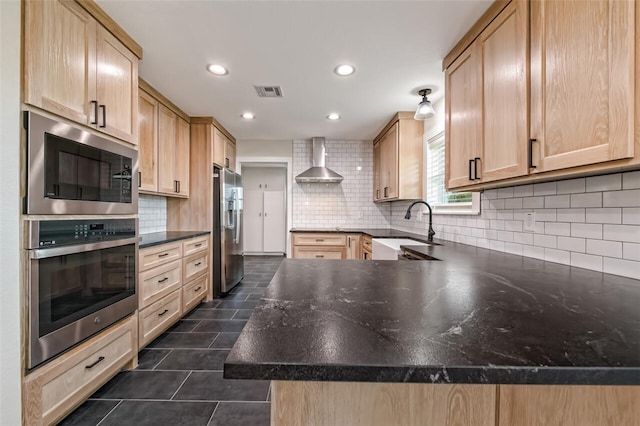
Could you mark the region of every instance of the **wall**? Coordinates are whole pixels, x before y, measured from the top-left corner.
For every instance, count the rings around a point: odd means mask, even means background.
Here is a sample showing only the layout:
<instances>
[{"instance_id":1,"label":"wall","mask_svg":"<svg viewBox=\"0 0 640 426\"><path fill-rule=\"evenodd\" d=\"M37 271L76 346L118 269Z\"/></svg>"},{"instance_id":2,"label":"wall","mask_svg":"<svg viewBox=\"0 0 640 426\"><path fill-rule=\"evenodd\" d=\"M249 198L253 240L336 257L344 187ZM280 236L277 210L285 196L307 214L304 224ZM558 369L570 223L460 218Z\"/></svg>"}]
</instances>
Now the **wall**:
<instances>
[{"instance_id":1,"label":"wall","mask_svg":"<svg viewBox=\"0 0 640 426\"><path fill-rule=\"evenodd\" d=\"M163 232L167 230L167 198L162 196L146 195L141 194L139 197L139 233Z\"/></svg>"},{"instance_id":2,"label":"wall","mask_svg":"<svg viewBox=\"0 0 640 426\"><path fill-rule=\"evenodd\" d=\"M238 140L236 144L236 157L291 157L292 153L293 141L289 140Z\"/></svg>"},{"instance_id":3,"label":"wall","mask_svg":"<svg viewBox=\"0 0 640 426\"><path fill-rule=\"evenodd\" d=\"M373 141L346 141L326 140L326 166L343 176L344 180L339 184L293 183L293 228L328 228L341 227L388 228L390 223L390 207L388 203L378 205L372 202L373 180ZM310 140L298 140L293 142L293 175L295 176L312 166L312 149Z\"/></svg>"},{"instance_id":4,"label":"wall","mask_svg":"<svg viewBox=\"0 0 640 426\"><path fill-rule=\"evenodd\" d=\"M437 238L583 268L640 279L640 171L630 172L488 190L481 193L481 214L477 216L434 215L434 228ZM392 207L392 227L425 235L429 223L403 219L408 202L395 202ZM535 212L536 225L535 232L523 232L523 225L525 212Z\"/></svg>"},{"instance_id":5,"label":"wall","mask_svg":"<svg viewBox=\"0 0 640 426\"><path fill-rule=\"evenodd\" d=\"M20 25L21 21L19 0L1 0L0 5L0 74L0 148L2 152L0 159L0 180L2 184L3 201L0 205L0 376L0 423L4 425L21 425L20 303L19 289L20 283L19 217L20 213L20 92Z\"/></svg>"}]
</instances>

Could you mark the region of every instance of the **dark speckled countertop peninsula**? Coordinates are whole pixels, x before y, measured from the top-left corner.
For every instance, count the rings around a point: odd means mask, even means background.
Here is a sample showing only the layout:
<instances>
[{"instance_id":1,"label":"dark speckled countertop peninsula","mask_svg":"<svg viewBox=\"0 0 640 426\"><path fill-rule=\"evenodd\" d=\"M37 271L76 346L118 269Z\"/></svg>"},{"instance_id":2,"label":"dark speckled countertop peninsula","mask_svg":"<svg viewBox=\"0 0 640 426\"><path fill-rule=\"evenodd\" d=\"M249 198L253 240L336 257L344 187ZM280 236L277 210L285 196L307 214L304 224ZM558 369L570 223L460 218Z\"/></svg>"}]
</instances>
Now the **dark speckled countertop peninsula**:
<instances>
[{"instance_id":1,"label":"dark speckled countertop peninsula","mask_svg":"<svg viewBox=\"0 0 640 426\"><path fill-rule=\"evenodd\" d=\"M225 362L224 373L225 378L286 380L447 383L640 385L640 281L444 241L442 246L412 247L442 261L284 260ZM386 230L357 230L373 236L408 236L413 234Z\"/></svg>"},{"instance_id":2,"label":"dark speckled countertop peninsula","mask_svg":"<svg viewBox=\"0 0 640 426\"><path fill-rule=\"evenodd\" d=\"M180 240L208 234L211 233L208 231L167 231L163 232L147 233L140 234L141 240L139 246L140 248L144 248L167 243Z\"/></svg>"}]
</instances>

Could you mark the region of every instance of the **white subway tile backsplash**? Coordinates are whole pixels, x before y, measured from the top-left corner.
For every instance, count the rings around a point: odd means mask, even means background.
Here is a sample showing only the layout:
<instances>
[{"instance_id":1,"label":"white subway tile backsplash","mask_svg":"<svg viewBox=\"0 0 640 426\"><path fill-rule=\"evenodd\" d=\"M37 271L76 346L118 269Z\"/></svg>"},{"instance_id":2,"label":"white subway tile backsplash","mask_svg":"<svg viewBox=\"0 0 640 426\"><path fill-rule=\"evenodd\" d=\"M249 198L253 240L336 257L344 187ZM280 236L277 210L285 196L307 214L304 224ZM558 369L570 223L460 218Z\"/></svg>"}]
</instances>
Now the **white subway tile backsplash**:
<instances>
[{"instance_id":1,"label":"white subway tile backsplash","mask_svg":"<svg viewBox=\"0 0 640 426\"><path fill-rule=\"evenodd\" d=\"M523 201L523 208L528 209L544 208L544 197L540 196L541 197L532 197L524 198Z\"/></svg>"},{"instance_id":2,"label":"white subway tile backsplash","mask_svg":"<svg viewBox=\"0 0 640 426\"><path fill-rule=\"evenodd\" d=\"M557 194L565 194L580 193L585 192L585 178L577 178L579 179L574 179L562 181L557 182Z\"/></svg>"},{"instance_id":3,"label":"white subway tile backsplash","mask_svg":"<svg viewBox=\"0 0 640 426\"><path fill-rule=\"evenodd\" d=\"M534 195L539 196L556 195L557 189L556 182L548 182L542 183L534 184Z\"/></svg>"},{"instance_id":4,"label":"white subway tile backsplash","mask_svg":"<svg viewBox=\"0 0 640 426\"><path fill-rule=\"evenodd\" d=\"M623 258L629 260L640 261L640 243L623 242Z\"/></svg>"},{"instance_id":5,"label":"white subway tile backsplash","mask_svg":"<svg viewBox=\"0 0 640 426\"><path fill-rule=\"evenodd\" d=\"M573 252L584 253L586 245L584 238L567 237L559 236L557 241L557 245L558 249L565 250Z\"/></svg>"},{"instance_id":6,"label":"white subway tile backsplash","mask_svg":"<svg viewBox=\"0 0 640 426\"><path fill-rule=\"evenodd\" d=\"M477 246L598 271L603 271L603 263L607 261L607 272L632 277L636 270L640 270L640 172L628 172L599 178L582 178L532 185L523 185L504 190L497 189L485 191L481 194L482 211L479 216L434 215L434 226L437 233L436 237ZM424 234L428 231L426 222L405 221L403 215L410 202L394 202L389 213L391 227ZM535 232L523 232L523 226L527 212L536 212ZM598 191L598 188L619 188L615 190ZM369 200L369 193L363 199ZM378 212L380 206L374 206Z\"/></svg>"},{"instance_id":7,"label":"white subway tile backsplash","mask_svg":"<svg viewBox=\"0 0 640 426\"><path fill-rule=\"evenodd\" d=\"M143 233L162 232L166 231L166 218L167 202L166 197L140 194L139 199L139 233Z\"/></svg>"},{"instance_id":8,"label":"white subway tile backsplash","mask_svg":"<svg viewBox=\"0 0 640 426\"><path fill-rule=\"evenodd\" d=\"M623 173L623 189L640 189L640 171L633 172Z\"/></svg>"},{"instance_id":9,"label":"white subway tile backsplash","mask_svg":"<svg viewBox=\"0 0 640 426\"><path fill-rule=\"evenodd\" d=\"M546 261L563 264L570 265L571 259L571 253L568 251L559 250L548 248L544 248L544 260Z\"/></svg>"},{"instance_id":10,"label":"white subway tile backsplash","mask_svg":"<svg viewBox=\"0 0 640 426\"><path fill-rule=\"evenodd\" d=\"M622 223L628 225L640 225L640 208L622 208Z\"/></svg>"},{"instance_id":11,"label":"white subway tile backsplash","mask_svg":"<svg viewBox=\"0 0 640 426\"><path fill-rule=\"evenodd\" d=\"M631 242L635 243L640 242L640 226L630 225L604 225L603 232L604 238L608 240L619 241Z\"/></svg>"},{"instance_id":12,"label":"white subway tile backsplash","mask_svg":"<svg viewBox=\"0 0 640 426\"><path fill-rule=\"evenodd\" d=\"M601 256L590 255L572 252L571 253L571 266L583 268L597 271L602 272L602 267L603 261Z\"/></svg>"},{"instance_id":13,"label":"white subway tile backsplash","mask_svg":"<svg viewBox=\"0 0 640 426\"><path fill-rule=\"evenodd\" d=\"M567 208L571 207L570 202L570 195L556 195L552 196L544 196L544 208Z\"/></svg>"},{"instance_id":14,"label":"white subway tile backsplash","mask_svg":"<svg viewBox=\"0 0 640 426\"><path fill-rule=\"evenodd\" d=\"M575 222L580 223L585 222L585 209L557 209L556 214L556 220L559 222Z\"/></svg>"},{"instance_id":15,"label":"white subway tile backsplash","mask_svg":"<svg viewBox=\"0 0 640 426\"><path fill-rule=\"evenodd\" d=\"M603 193L603 203L604 207L640 207L640 189L631 190L615 191Z\"/></svg>"},{"instance_id":16,"label":"white subway tile backsplash","mask_svg":"<svg viewBox=\"0 0 640 426\"><path fill-rule=\"evenodd\" d=\"M569 223L547 222L545 225L545 234L552 235L567 236L571 236L571 228Z\"/></svg>"},{"instance_id":17,"label":"white subway tile backsplash","mask_svg":"<svg viewBox=\"0 0 640 426\"><path fill-rule=\"evenodd\" d=\"M596 223L621 224L622 222L622 212L620 208L586 208L586 223Z\"/></svg>"},{"instance_id":18,"label":"white subway tile backsplash","mask_svg":"<svg viewBox=\"0 0 640 426\"><path fill-rule=\"evenodd\" d=\"M640 279L640 268L638 268L638 262L627 260L605 257L604 259L603 272L617 275L621 275L637 279Z\"/></svg>"},{"instance_id":19,"label":"white subway tile backsplash","mask_svg":"<svg viewBox=\"0 0 640 426\"><path fill-rule=\"evenodd\" d=\"M601 224L591 224L571 223L571 236L576 237L596 239L602 239L603 229Z\"/></svg>"},{"instance_id":20,"label":"white subway tile backsplash","mask_svg":"<svg viewBox=\"0 0 640 426\"><path fill-rule=\"evenodd\" d=\"M586 178L586 192L596 192L611 191L620 190L622 186L622 174L611 174L610 175L606 175L590 177Z\"/></svg>"},{"instance_id":21,"label":"white subway tile backsplash","mask_svg":"<svg viewBox=\"0 0 640 426\"><path fill-rule=\"evenodd\" d=\"M571 208L590 207L602 207L602 193L598 192L595 193L571 194L571 201L570 206Z\"/></svg>"},{"instance_id":22,"label":"white subway tile backsplash","mask_svg":"<svg viewBox=\"0 0 640 426\"><path fill-rule=\"evenodd\" d=\"M588 239L586 246L586 253L596 255L614 257L622 257L622 242L599 240L594 240Z\"/></svg>"}]
</instances>

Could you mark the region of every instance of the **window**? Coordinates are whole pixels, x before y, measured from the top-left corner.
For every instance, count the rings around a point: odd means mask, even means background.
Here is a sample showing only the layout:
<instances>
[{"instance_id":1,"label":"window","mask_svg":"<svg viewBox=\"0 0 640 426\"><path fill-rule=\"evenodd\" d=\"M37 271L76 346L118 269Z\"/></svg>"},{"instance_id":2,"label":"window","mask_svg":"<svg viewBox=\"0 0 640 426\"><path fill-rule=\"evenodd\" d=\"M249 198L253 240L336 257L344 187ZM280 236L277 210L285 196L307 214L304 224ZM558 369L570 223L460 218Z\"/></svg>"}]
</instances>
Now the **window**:
<instances>
[{"instance_id":1,"label":"window","mask_svg":"<svg viewBox=\"0 0 640 426\"><path fill-rule=\"evenodd\" d=\"M463 192L447 192L445 188L445 142L444 131L426 141L427 162L426 185L427 202L432 206L434 213L443 214L479 214L479 193Z\"/></svg>"}]
</instances>

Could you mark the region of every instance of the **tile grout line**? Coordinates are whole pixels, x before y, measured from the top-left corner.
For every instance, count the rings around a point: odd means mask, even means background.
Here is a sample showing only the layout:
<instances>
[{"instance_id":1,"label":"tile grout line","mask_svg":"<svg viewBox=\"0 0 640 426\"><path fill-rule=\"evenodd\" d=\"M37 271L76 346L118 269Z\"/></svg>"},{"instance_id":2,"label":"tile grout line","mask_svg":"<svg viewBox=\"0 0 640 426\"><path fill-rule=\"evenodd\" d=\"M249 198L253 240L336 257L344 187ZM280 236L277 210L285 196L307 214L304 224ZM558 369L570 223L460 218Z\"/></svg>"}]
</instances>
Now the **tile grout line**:
<instances>
[{"instance_id":1,"label":"tile grout line","mask_svg":"<svg viewBox=\"0 0 640 426\"><path fill-rule=\"evenodd\" d=\"M119 401L103 418L95 425L98 426L114 411L118 406L122 404L123 400L119 400Z\"/></svg>"},{"instance_id":2,"label":"tile grout line","mask_svg":"<svg viewBox=\"0 0 640 426\"><path fill-rule=\"evenodd\" d=\"M220 405L220 402L221 401L217 402L215 407L207 423L207 426L209 426L210 425L217 410Z\"/></svg>"},{"instance_id":3,"label":"tile grout line","mask_svg":"<svg viewBox=\"0 0 640 426\"><path fill-rule=\"evenodd\" d=\"M221 334L219 331L216 336L213 340L209 345L207 348L209 349L213 347L211 346L217 341Z\"/></svg>"},{"instance_id":4,"label":"tile grout line","mask_svg":"<svg viewBox=\"0 0 640 426\"><path fill-rule=\"evenodd\" d=\"M152 371L156 369L160 363L161 363L173 352L173 348L171 349L170 349L168 353L157 363L151 368Z\"/></svg>"},{"instance_id":5,"label":"tile grout line","mask_svg":"<svg viewBox=\"0 0 640 426\"><path fill-rule=\"evenodd\" d=\"M170 398L169 400L173 400L173 399L177 394L191 375L193 371L191 370L189 373L177 389L174 393Z\"/></svg>"}]
</instances>

